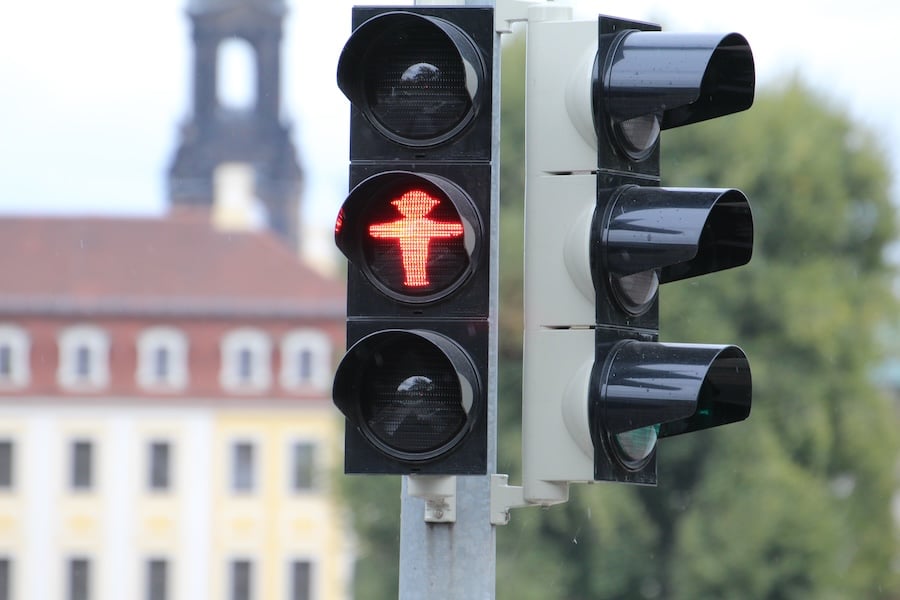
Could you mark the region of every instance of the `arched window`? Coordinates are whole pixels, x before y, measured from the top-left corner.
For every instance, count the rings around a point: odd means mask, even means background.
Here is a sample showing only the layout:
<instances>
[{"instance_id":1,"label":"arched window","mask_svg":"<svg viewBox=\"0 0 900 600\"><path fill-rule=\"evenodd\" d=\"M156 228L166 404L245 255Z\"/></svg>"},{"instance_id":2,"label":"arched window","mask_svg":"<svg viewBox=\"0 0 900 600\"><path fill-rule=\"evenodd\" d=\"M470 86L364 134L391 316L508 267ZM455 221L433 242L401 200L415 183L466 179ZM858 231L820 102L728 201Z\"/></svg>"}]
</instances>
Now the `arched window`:
<instances>
[{"instance_id":1,"label":"arched window","mask_svg":"<svg viewBox=\"0 0 900 600\"><path fill-rule=\"evenodd\" d=\"M295 390L300 389L309 389L317 391L324 391L329 388L333 374L332 369L332 346L331 341L327 335L321 331L313 329L294 330L283 337L281 348L281 359L280 382L285 389Z\"/></svg>"},{"instance_id":2,"label":"arched window","mask_svg":"<svg viewBox=\"0 0 900 600\"><path fill-rule=\"evenodd\" d=\"M136 377L139 385L146 388L177 390L183 389L187 384L189 376L188 363L188 343L186 335L178 329L171 327L159 326L146 329L139 336L137 342L137 353L138 357Z\"/></svg>"},{"instance_id":3,"label":"arched window","mask_svg":"<svg viewBox=\"0 0 900 600\"><path fill-rule=\"evenodd\" d=\"M100 328L92 325L76 325L68 327L61 332L58 339L59 347L59 365L57 375L60 385L71 388L105 388L109 383L109 349L110 343L108 334Z\"/></svg>"},{"instance_id":4,"label":"arched window","mask_svg":"<svg viewBox=\"0 0 900 600\"><path fill-rule=\"evenodd\" d=\"M233 391L244 392L264 391L271 386L271 340L265 332L250 328L242 328L227 333L223 338L221 344L221 359L220 382L225 389Z\"/></svg>"},{"instance_id":5,"label":"arched window","mask_svg":"<svg viewBox=\"0 0 900 600\"><path fill-rule=\"evenodd\" d=\"M253 108L256 104L257 71L256 54L253 48L247 41L240 38L232 37L223 41L219 47L217 65L218 70L217 75L218 86L217 95L220 105L228 108L244 110Z\"/></svg>"},{"instance_id":6,"label":"arched window","mask_svg":"<svg viewBox=\"0 0 900 600\"><path fill-rule=\"evenodd\" d=\"M0 324L0 388L19 388L27 385L30 378L29 358L30 350L30 339L25 330L18 326L10 324Z\"/></svg>"}]
</instances>

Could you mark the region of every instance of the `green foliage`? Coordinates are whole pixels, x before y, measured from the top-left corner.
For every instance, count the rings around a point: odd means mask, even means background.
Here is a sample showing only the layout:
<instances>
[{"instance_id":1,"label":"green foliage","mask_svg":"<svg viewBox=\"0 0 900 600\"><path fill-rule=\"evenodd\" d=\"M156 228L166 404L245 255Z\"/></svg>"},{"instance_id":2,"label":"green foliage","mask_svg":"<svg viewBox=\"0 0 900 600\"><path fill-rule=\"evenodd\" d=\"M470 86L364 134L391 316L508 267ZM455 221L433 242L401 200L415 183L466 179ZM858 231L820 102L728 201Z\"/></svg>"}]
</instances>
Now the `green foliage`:
<instances>
[{"instance_id":1,"label":"green foliage","mask_svg":"<svg viewBox=\"0 0 900 600\"><path fill-rule=\"evenodd\" d=\"M341 493L352 514L352 524L357 540L358 559L354 570L354 600L380 600L397 597L399 584L400 497L401 489L400 478L395 476L341 476Z\"/></svg>"},{"instance_id":2,"label":"green foliage","mask_svg":"<svg viewBox=\"0 0 900 600\"><path fill-rule=\"evenodd\" d=\"M751 358L754 383L753 410L749 422L704 436L663 445L660 493L689 493L694 501L680 515L663 509L654 513L663 527L671 527L673 541L666 598L876 598L897 595L895 528L890 511L898 444L892 404L871 382L871 372L883 357L876 332L891 323L897 306L889 287L895 274L884 260L886 246L896 236L896 216L888 197L889 182L885 162L873 137L794 79L779 88L760 93L751 111L668 133L664 138L664 185L738 187L750 196L756 225L754 256L750 265L734 271L668 286L662 292L661 335L665 340L739 342ZM688 490L669 475L702 466L702 474Z\"/></svg>"},{"instance_id":3,"label":"green foliage","mask_svg":"<svg viewBox=\"0 0 900 600\"><path fill-rule=\"evenodd\" d=\"M501 358L513 362L520 362L522 345L522 286L524 215L525 150L525 108L523 100L525 91L525 48L521 38L515 38L513 42L505 46L502 59L501 100L501 145L500 198L501 207L500 256L500 335L499 350ZM513 389L513 403L518 405L520 396L517 389Z\"/></svg>"},{"instance_id":4,"label":"green foliage","mask_svg":"<svg viewBox=\"0 0 900 600\"><path fill-rule=\"evenodd\" d=\"M570 503L546 509L515 510L510 525L498 529L498 597L502 599L690 599L899 598L897 535L889 506L897 484L894 472L900 446L894 410L888 398L871 384L871 373L884 357L877 332L892 325L897 306L889 288L896 274L885 260L885 248L897 234L885 160L873 136L801 82L791 79L778 88L760 91L751 111L663 133L663 185L736 188L748 194L754 211L755 241L753 261L743 268L663 286L661 305L661 338L677 342L738 343L750 357L754 389L751 419L740 424L661 441L658 488L606 484L572 487ZM501 170L501 314L499 393L499 471L520 479L522 207L524 192L524 52L521 38L507 45L504 52ZM396 478L354 478L349 496L362 552L357 572L357 598L396 598L399 489Z\"/></svg>"}]
</instances>

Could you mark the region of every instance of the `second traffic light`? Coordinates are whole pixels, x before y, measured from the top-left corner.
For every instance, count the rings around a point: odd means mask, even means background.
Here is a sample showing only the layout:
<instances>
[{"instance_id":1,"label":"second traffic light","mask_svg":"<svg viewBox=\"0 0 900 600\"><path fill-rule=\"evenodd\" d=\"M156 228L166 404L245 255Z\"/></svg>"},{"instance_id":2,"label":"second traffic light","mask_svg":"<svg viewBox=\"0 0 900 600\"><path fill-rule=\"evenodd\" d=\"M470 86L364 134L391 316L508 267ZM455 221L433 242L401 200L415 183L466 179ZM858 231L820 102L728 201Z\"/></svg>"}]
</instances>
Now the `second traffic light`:
<instances>
[{"instance_id":1,"label":"second traffic light","mask_svg":"<svg viewBox=\"0 0 900 600\"><path fill-rule=\"evenodd\" d=\"M655 485L658 439L737 421L748 417L751 401L749 360L737 346L659 343L659 284L744 265L752 255L753 223L748 200L739 190L659 188L660 131L744 110L753 103L754 63L747 41L739 35L664 33L655 25L602 16L596 22L575 22L561 9L529 23L527 45L527 153L523 426L524 499L546 505L566 501L569 482L604 480Z\"/></svg>"},{"instance_id":2,"label":"second traffic light","mask_svg":"<svg viewBox=\"0 0 900 600\"><path fill-rule=\"evenodd\" d=\"M488 8L358 8L353 9L353 32L342 52L338 68L338 85L351 102L350 137L350 190L335 224L335 243L348 260L347 351L335 373L333 400L346 417L345 473L485 474L487 470L487 406L490 288L490 233L493 221L491 195L493 160L492 118L493 10Z\"/></svg>"}]
</instances>

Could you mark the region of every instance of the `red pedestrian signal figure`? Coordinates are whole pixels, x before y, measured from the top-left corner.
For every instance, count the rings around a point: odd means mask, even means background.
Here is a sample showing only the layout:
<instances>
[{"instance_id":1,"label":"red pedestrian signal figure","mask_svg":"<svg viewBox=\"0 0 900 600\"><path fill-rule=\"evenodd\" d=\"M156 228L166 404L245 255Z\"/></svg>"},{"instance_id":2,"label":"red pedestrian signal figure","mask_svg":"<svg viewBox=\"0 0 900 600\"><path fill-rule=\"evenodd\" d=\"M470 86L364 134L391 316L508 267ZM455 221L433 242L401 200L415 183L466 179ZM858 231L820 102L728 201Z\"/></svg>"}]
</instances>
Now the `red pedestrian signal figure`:
<instances>
[{"instance_id":1,"label":"red pedestrian signal figure","mask_svg":"<svg viewBox=\"0 0 900 600\"><path fill-rule=\"evenodd\" d=\"M399 241L405 278L403 285L414 288L428 286L430 282L428 277L427 268L431 240L436 239L445 239L461 237L464 232L461 222L443 222L430 219L428 215L441 201L422 190L415 189L405 193L399 198L391 202L403 217L393 221L371 225L368 230L370 237L378 239L395 239Z\"/></svg>"}]
</instances>

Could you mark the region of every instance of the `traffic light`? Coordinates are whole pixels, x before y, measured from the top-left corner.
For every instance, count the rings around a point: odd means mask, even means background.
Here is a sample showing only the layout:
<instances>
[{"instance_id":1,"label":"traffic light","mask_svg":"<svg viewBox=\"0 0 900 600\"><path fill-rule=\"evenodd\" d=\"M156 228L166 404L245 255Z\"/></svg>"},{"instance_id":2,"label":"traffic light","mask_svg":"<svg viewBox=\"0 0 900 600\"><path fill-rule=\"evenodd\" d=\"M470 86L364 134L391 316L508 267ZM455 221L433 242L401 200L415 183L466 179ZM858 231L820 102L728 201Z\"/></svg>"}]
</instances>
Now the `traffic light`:
<instances>
[{"instance_id":1,"label":"traffic light","mask_svg":"<svg viewBox=\"0 0 900 600\"><path fill-rule=\"evenodd\" d=\"M347 351L335 372L333 401L346 417L345 473L442 474L485 474L487 470L487 403L490 288L490 232L493 225L491 185L494 161L492 116L493 8L416 8L354 7L353 32L342 51L337 70L337 84L351 103L350 134L350 191L339 212L335 227L335 243L348 260Z\"/></svg>"},{"instance_id":2,"label":"traffic light","mask_svg":"<svg viewBox=\"0 0 900 600\"><path fill-rule=\"evenodd\" d=\"M527 502L547 505L567 500L569 483L602 480L655 485L658 439L746 419L751 406L751 379L748 359L738 346L659 343L659 288L661 284L744 265L752 255L753 223L748 199L736 189L685 189L660 187L660 131L748 109L753 101L755 82L753 54L741 35L665 33L656 25L602 16L595 22L573 22L562 8L529 22L527 44L527 148L523 418L524 496Z\"/></svg>"}]
</instances>

